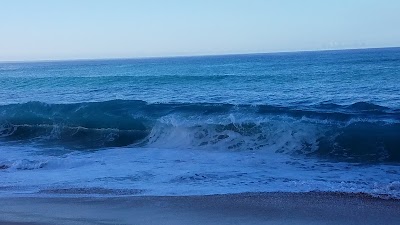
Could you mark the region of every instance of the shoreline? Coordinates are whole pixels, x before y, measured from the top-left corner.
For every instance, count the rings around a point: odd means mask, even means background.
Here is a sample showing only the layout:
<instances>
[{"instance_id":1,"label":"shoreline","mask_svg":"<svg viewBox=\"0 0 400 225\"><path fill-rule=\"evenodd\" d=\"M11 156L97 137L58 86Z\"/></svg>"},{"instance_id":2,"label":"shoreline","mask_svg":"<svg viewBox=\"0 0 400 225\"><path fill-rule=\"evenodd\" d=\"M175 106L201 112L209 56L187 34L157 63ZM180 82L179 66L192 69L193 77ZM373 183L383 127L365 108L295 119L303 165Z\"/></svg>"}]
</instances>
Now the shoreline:
<instances>
[{"instance_id":1,"label":"shoreline","mask_svg":"<svg viewBox=\"0 0 400 225\"><path fill-rule=\"evenodd\" d=\"M361 224L400 224L400 199L383 199L364 194L353 194L329 192L317 192L295 193L273 192L275 193L253 193L231 194L199 196L153 196L103 197L99 198L93 197L72 198L58 197L0 197L0 225L73 224L216 224Z\"/></svg>"}]
</instances>

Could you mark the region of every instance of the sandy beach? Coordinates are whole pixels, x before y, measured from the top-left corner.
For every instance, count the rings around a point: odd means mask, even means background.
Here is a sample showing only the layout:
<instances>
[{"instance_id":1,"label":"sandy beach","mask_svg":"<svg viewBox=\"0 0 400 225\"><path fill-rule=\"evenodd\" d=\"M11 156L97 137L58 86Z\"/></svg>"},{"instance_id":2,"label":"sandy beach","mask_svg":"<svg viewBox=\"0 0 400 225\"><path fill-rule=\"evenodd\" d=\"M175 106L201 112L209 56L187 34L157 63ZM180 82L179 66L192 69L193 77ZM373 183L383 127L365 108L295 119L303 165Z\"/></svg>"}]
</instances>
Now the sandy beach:
<instances>
[{"instance_id":1,"label":"sandy beach","mask_svg":"<svg viewBox=\"0 0 400 225\"><path fill-rule=\"evenodd\" d=\"M16 0L0 2L0 225L326 225L400 225L400 5L400 1L356 0L307 1L229 0L208 1L160 0L143 1L49 0Z\"/></svg>"},{"instance_id":2,"label":"sandy beach","mask_svg":"<svg viewBox=\"0 0 400 225\"><path fill-rule=\"evenodd\" d=\"M90 198L39 198L35 197L13 198L0 198L0 224L20 225L49 224L364 224L400 224L400 201L375 198L360 194L320 193L250 193L246 194L200 196L130 197Z\"/></svg>"}]
</instances>

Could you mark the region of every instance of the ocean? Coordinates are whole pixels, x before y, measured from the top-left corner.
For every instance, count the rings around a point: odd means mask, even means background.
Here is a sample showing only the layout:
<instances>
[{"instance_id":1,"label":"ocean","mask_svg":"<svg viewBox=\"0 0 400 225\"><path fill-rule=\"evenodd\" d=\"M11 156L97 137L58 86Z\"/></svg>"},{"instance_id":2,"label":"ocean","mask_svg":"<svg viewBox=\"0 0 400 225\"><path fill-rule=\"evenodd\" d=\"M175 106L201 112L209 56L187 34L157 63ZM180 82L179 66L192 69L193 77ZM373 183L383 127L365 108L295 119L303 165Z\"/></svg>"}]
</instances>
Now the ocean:
<instances>
[{"instance_id":1,"label":"ocean","mask_svg":"<svg viewBox=\"0 0 400 225\"><path fill-rule=\"evenodd\" d=\"M363 193L386 198L400 198L400 48L236 55L132 59L90 60L31 62L0 62L0 196L68 196L185 195L202 195L253 192L307 192L311 191Z\"/></svg>"}]
</instances>

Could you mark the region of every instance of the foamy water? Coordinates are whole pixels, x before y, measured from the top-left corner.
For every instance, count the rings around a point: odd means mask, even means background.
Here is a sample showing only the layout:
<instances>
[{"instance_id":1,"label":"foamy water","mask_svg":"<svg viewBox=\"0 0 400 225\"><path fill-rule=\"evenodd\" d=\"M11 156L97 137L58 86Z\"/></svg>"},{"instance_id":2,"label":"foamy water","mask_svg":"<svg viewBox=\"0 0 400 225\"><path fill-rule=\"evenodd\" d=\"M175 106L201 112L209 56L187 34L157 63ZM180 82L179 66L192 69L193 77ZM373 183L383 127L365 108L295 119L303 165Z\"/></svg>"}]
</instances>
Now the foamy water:
<instances>
[{"instance_id":1,"label":"foamy water","mask_svg":"<svg viewBox=\"0 0 400 225\"><path fill-rule=\"evenodd\" d=\"M388 49L228 56L124 60L25 63L0 64L0 195L70 196L83 195L97 196L140 195L195 195L252 192L303 192L308 191L361 192L384 197L400 198L400 86L398 82L400 75L400 52L398 48Z\"/></svg>"}]
</instances>

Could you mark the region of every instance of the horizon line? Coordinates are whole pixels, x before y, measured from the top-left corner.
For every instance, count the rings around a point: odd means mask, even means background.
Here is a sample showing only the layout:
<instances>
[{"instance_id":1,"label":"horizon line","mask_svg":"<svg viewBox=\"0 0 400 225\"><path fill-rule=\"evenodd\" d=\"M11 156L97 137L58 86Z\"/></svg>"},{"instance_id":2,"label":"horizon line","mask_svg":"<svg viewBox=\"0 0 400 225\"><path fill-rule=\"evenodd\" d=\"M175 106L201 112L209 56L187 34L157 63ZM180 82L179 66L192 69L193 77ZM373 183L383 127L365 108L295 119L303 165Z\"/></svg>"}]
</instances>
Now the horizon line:
<instances>
[{"instance_id":1,"label":"horizon line","mask_svg":"<svg viewBox=\"0 0 400 225\"><path fill-rule=\"evenodd\" d=\"M61 62L87 61L99 61L126 60L157 59L163 59L182 58L205 57L212 57L235 56L257 55L278 54L302 53L321 52L329 52L342 51L363 50L386 49L393 49L400 48L400 46L389 46L387 47L378 47L356 48L330 49L310 50L281 51L261 52L236 53L229 53L223 54L225 53L219 54L220 53L212 54L201 54L183 55L185 54L179 55L172 55L158 56L128 57L92 58L80 58L58 59L45 59L11 60L0 60L0 64L15 63L30 63Z\"/></svg>"}]
</instances>

